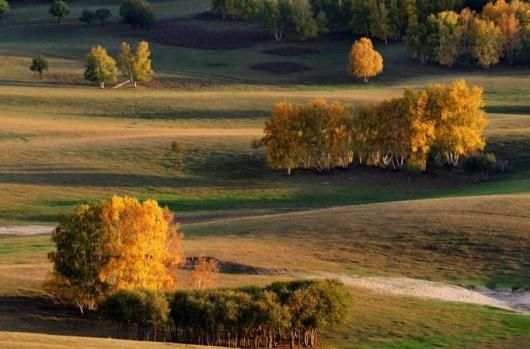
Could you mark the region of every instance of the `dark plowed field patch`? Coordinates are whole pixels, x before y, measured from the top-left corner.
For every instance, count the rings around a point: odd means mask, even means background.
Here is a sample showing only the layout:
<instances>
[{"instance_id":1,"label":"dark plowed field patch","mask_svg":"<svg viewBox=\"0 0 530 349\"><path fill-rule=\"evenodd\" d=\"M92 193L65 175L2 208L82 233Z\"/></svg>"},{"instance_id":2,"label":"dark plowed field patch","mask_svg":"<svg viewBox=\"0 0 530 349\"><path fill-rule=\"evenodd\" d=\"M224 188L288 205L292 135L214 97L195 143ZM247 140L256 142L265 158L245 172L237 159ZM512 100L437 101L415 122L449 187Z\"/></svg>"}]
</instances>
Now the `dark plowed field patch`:
<instances>
[{"instance_id":1,"label":"dark plowed field patch","mask_svg":"<svg viewBox=\"0 0 530 349\"><path fill-rule=\"evenodd\" d=\"M263 51L263 53L272 55L289 57L307 55L319 54L321 51L317 49L305 47L293 46L283 46L285 47L280 47L273 49Z\"/></svg>"},{"instance_id":2,"label":"dark plowed field patch","mask_svg":"<svg viewBox=\"0 0 530 349\"><path fill-rule=\"evenodd\" d=\"M253 64L250 69L261 71L265 71L274 74L286 74L295 73L313 70L311 67L304 65L296 63L290 62L267 62L263 63Z\"/></svg>"},{"instance_id":3,"label":"dark plowed field patch","mask_svg":"<svg viewBox=\"0 0 530 349\"><path fill-rule=\"evenodd\" d=\"M167 20L158 23L155 27L151 34L154 41L162 44L189 48L217 50L226 49L235 49L249 47L259 42L270 40L270 36L265 32L255 30L243 31L230 30L220 31L211 31L200 27L200 26L175 20Z\"/></svg>"}]
</instances>

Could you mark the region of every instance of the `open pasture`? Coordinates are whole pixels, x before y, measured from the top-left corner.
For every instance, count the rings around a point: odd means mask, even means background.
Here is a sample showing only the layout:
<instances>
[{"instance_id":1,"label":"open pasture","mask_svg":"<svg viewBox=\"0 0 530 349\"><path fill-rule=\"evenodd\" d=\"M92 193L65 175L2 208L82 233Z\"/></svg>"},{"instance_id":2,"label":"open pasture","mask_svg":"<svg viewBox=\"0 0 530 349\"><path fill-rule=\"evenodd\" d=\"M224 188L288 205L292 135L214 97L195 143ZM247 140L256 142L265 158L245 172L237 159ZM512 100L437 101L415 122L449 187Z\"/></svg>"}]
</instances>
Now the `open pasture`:
<instances>
[{"instance_id":1,"label":"open pasture","mask_svg":"<svg viewBox=\"0 0 530 349\"><path fill-rule=\"evenodd\" d=\"M12 11L0 24L0 224L56 224L58 215L70 211L76 203L108 198L113 193L156 199L174 211L185 235L184 250L187 256L210 256L226 262L257 268L263 273L222 273L220 286L264 285L273 281L325 275L415 278L465 286L528 290L530 283L530 67L498 65L489 70L441 67L412 60L403 44L375 44L384 58L384 74L367 84L354 81L344 73L353 36L342 32L301 43L293 40L278 44L264 33L261 21L220 21L202 13L208 6L208 0L152 0L152 6L160 23L149 31L133 30L119 23L119 0L72 1L70 17L60 26L48 15L49 4L12 4ZM457 79L483 86L487 117L487 149L508 162L508 171L485 178L455 170L418 175L361 167L319 175L311 171L295 171L292 177L266 167L264 149L251 149L250 142L260 137L272 106L279 101L304 102L319 97L357 106L399 96L405 88L422 88L429 83L445 83ZM355 307L353 320L345 327L323 333L324 346L343 348L520 348L529 341L529 316L489 307L377 293L370 289L351 287ZM52 267L46 256L53 248L49 234L30 236L0 236L0 347L5 348L68 348L189 348L182 346L88 338L113 336L111 325L42 299L42 282ZM101 43L115 56L122 41L134 44L146 38L151 44L155 82L137 89L99 89L83 80L84 58L90 47ZM81 24L77 19L83 9L110 8L114 14L106 26ZM50 69L42 81L28 69L32 58L38 53L50 58ZM186 147L181 166L169 145L175 140ZM279 62L310 68L295 73ZM280 69L281 75L252 66ZM188 272L182 271L183 284Z\"/></svg>"}]
</instances>

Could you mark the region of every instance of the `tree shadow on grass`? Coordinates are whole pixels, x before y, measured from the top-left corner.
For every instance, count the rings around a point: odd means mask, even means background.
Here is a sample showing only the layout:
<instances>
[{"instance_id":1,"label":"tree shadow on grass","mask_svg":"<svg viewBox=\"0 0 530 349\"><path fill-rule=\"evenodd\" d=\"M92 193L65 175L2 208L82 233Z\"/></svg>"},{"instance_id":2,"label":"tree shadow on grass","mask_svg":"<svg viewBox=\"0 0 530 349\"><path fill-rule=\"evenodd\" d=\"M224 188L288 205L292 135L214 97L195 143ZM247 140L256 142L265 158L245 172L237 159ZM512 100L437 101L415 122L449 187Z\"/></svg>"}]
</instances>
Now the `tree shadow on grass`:
<instances>
[{"instance_id":1,"label":"tree shadow on grass","mask_svg":"<svg viewBox=\"0 0 530 349\"><path fill-rule=\"evenodd\" d=\"M85 336L94 337L108 337L113 335L112 326L108 323L99 319L94 315L82 315L73 307L57 304L46 298L36 296L32 297L27 296L0 296L0 330L5 331L39 333L55 335Z\"/></svg>"}]
</instances>

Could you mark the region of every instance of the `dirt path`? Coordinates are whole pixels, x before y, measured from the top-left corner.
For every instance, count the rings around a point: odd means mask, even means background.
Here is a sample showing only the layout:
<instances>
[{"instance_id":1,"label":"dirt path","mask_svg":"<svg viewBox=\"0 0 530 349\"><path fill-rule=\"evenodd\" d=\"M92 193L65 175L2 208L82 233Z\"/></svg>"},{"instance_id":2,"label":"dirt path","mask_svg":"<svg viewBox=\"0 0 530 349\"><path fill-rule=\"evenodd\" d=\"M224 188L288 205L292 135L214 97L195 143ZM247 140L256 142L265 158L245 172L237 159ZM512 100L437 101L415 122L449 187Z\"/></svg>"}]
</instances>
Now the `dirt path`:
<instances>
[{"instance_id":1,"label":"dirt path","mask_svg":"<svg viewBox=\"0 0 530 349\"><path fill-rule=\"evenodd\" d=\"M50 226L34 225L24 225L16 226L18 225L0 226L0 235L23 235L25 236L42 234L51 233L54 228Z\"/></svg>"},{"instance_id":2,"label":"dirt path","mask_svg":"<svg viewBox=\"0 0 530 349\"><path fill-rule=\"evenodd\" d=\"M321 273L314 278L332 278L337 279L350 286L365 288L382 293L405 296L434 299L453 302L459 302L490 306L530 314L530 291L496 291L488 289L469 289L464 287L446 284L441 282L437 282L401 277L359 277L330 273Z\"/></svg>"}]
</instances>

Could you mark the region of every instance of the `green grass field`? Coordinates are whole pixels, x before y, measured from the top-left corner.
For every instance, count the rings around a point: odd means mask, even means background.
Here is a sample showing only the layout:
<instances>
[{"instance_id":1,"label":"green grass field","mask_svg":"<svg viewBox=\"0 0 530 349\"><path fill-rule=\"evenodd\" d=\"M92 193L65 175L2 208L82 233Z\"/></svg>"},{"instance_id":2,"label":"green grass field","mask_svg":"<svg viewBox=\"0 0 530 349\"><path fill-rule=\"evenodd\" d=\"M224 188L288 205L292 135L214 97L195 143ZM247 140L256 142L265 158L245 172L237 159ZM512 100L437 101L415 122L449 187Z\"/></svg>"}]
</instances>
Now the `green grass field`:
<instances>
[{"instance_id":1,"label":"green grass field","mask_svg":"<svg viewBox=\"0 0 530 349\"><path fill-rule=\"evenodd\" d=\"M114 55L123 40L131 43L150 38L149 31L135 31L118 23L118 0L72 1L70 18L60 26L47 15L48 4L12 4L12 11L0 24L0 224L54 224L59 214L70 211L76 203L107 198L114 193L156 199L174 210L185 234L184 251L189 256L207 255L228 261L276 271L265 275L222 274L222 286L261 284L324 272L352 275L401 276L456 284L505 289L530 289L530 67L495 67L488 71L451 69L414 62L402 44L375 44L385 58L385 73L367 85L351 80L345 73L347 53L353 38L343 35L301 43L261 41L252 46L230 50L204 50L151 43L156 80L149 88L102 90L83 81L84 56L93 45L102 44ZM484 87L485 110L488 114L487 149L509 163L509 171L485 179L455 170L417 176L367 168L355 168L324 175L296 170L292 177L266 167L263 153L252 150L249 142L260 137L270 108L279 101L303 102L320 96L356 106L400 95L405 88L421 88L430 83L447 82L462 78ZM327 348L519 348L530 340L529 316L481 306L383 294L352 287L356 315L348 326L323 334ZM109 325L80 316L70 309L48 304L40 298L42 282L51 268L45 255L54 248L48 236L0 236L0 330L0 348L62 348L183 347L76 337L108 337L113 334ZM184 25L200 26L210 31L233 31L261 30L259 20L248 23L198 20L195 15L208 7L206 0L167 0L151 2L159 20L176 18ZM285 61L311 66L308 72L277 75L251 69L252 64ZM76 19L84 8L110 7L114 15L106 26L80 24ZM262 52L268 49L290 45L319 49L319 54L295 57L278 57ZM28 70L32 57L41 53L50 59L50 70L41 81ZM169 147L174 139L186 145L183 166L179 166Z\"/></svg>"}]
</instances>

